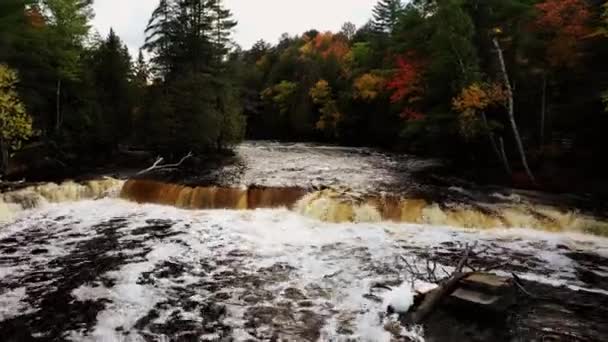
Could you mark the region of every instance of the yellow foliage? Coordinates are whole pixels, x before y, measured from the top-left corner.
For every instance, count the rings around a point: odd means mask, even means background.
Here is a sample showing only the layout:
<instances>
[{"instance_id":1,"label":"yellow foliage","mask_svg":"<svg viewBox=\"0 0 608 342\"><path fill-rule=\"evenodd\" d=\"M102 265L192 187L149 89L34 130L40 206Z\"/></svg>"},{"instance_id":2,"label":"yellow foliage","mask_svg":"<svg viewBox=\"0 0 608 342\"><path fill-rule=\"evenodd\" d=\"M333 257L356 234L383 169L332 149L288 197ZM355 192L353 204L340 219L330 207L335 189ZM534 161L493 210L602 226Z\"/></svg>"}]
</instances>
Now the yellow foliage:
<instances>
[{"instance_id":1,"label":"yellow foliage","mask_svg":"<svg viewBox=\"0 0 608 342\"><path fill-rule=\"evenodd\" d=\"M343 116L338 109L337 103L332 96L332 90L328 82L324 80L319 80L312 89L311 88L309 93L314 103L320 106L320 110L321 116L316 124L316 128L324 132L329 135L337 135L336 129Z\"/></svg>"},{"instance_id":2,"label":"yellow foliage","mask_svg":"<svg viewBox=\"0 0 608 342\"><path fill-rule=\"evenodd\" d=\"M314 103L322 105L331 97L331 88L326 80L319 80L315 85L310 91L310 95L312 98Z\"/></svg>"},{"instance_id":3,"label":"yellow foliage","mask_svg":"<svg viewBox=\"0 0 608 342\"><path fill-rule=\"evenodd\" d=\"M481 83L474 83L469 86L461 90L460 95L453 99L452 103L454 110L460 113L459 118L460 130L462 135L467 138L471 138L477 136L482 130L482 126L477 116L490 107L504 106L507 100L507 95L502 86L496 83L489 84Z\"/></svg>"},{"instance_id":4,"label":"yellow foliage","mask_svg":"<svg viewBox=\"0 0 608 342\"><path fill-rule=\"evenodd\" d=\"M354 98L363 100L367 101L371 101L377 98L377 97L385 87L386 81L383 77L369 73L366 73L355 80L354 85Z\"/></svg>"},{"instance_id":5,"label":"yellow foliage","mask_svg":"<svg viewBox=\"0 0 608 342\"><path fill-rule=\"evenodd\" d=\"M15 89L18 79L17 73L4 64L0 64L0 137L1 143L13 150L19 149L23 141L31 137L33 133L32 126L32 118L28 115L22 102L21 102Z\"/></svg>"}]
</instances>

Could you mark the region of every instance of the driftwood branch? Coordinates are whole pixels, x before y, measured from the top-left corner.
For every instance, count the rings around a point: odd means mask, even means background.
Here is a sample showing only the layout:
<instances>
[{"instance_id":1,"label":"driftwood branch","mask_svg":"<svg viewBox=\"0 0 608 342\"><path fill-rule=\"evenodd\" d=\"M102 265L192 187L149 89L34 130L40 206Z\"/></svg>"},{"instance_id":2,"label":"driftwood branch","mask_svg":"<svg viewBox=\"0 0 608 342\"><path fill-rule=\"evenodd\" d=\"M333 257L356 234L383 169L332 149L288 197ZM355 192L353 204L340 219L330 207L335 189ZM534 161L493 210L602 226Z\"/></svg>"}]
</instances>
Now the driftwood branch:
<instances>
[{"instance_id":1,"label":"driftwood branch","mask_svg":"<svg viewBox=\"0 0 608 342\"><path fill-rule=\"evenodd\" d=\"M444 297L452 293L456 288L460 281L471 273L462 272L467 263L472 250L476 245L472 246L467 246L453 273L446 279L439 283L438 287L427 294L420 305L411 315L411 321L415 324L421 324L429 314L433 312L436 307Z\"/></svg>"},{"instance_id":2,"label":"driftwood branch","mask_svg":"<svg viewBox=\"0 0 608 342\"><path fill-rule=\"evenodd\" d=\"M161 165L164 161L164 158L159 156L152 166L137 173L137 175L142 175L150 172L156 170L175 168L177 168L181 166L186 160L194 156L191 151L188 154L181 159L178 163Z\"/></svg>"},{"instance_id":3,"label":"driftwood branch","mask_svg":"<svg viewBox=\"0 0 608 342\"><path fill-rule=\"evenodd\" d=\"M448 296L457 289L461 281L470 275L477 272L488 272L505 266L508 262L501 261L486 265L480 265L478 260L474 266L473 262L485 254L489 254L490 247L485 247L477 250L477 243L470 245L465 245L462 255L455 267L452 273L448 273L442 266L438 267L436 261L426 260L426 268L420 267L415 264L408 261L405 257L401 256L401 260L405 263L405 268L409 273L413 283L415 279L419 279L439 284L437 288L427 293L417 307L404 318L408 323L421 324L436 308L445 297ZM438 269L446 276L439 281L436 272Z\"/></svg>"}]
</instances>

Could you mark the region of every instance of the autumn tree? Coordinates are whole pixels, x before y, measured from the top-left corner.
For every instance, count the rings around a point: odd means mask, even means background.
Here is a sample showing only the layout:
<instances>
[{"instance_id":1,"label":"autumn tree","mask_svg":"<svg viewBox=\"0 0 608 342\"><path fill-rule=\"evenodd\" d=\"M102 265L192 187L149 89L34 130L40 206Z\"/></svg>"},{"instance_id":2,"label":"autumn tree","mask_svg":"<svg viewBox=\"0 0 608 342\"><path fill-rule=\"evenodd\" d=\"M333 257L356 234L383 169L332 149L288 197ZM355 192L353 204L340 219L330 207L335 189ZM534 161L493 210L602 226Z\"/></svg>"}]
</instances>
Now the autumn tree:
<instances>
[{"instance_id":1,"label":"autumn tree","mask_svg":"<svg viewBox=\"0 0 608 342\"><path fill-rule=\"evenodd\" d=\"M335 138L339 136L338 126L343 117L339 110L336 102L332 93L332 89L328 82L324 80L319 80L314 87L310 89L310 95L314 103L320 107L319 111L322 114L316 124L317 129L324 133L326 136Z\"/></svg>"},{"instance_id":2,"label":"autumn tree","mask_svg":"<svg viewBox=\"0 0 608 342\"><path fill-rule=\"evenodd\" d=\"M323 33L318 33L314 38L310 38L306 44L302 46L300 50L303 54L308 56L319 55L324 59L333 58L340 62L344 61L350 50L348 44L342 36L335 35L331 32L325 32Z\"/></svg>"},{"instance_id":3,"label":"autumn tree","mask_svg":"<svg viewBox=\"0 0 608 342\"><path fill-rule=\"evenodd\" d=\"M386 80L382 77L376 74L370 73L366 73L358 77L354 82L354 98L365 101L372 101L376 99L384 90L386 86Z\"/></svg>"},{"instance_id":4,"label":"autumn tree","mask_svg":"<svg viewBox=\"0 0 608 342\"><path fill-rule=\"evenodd\" d=\"M502 86L497 83L485 83L475 82L470 85L462 89L459 95L453 99L452 104L453 109L459 114L459 120L460 132L466 139L471 140L476 138L481 134L486 134L497 157L503 163L506 173L511 175L511 169L504 148L504 143L502 138L496 139L494 129L500 126L497 122L488 120L486 112L495 108L504 109L507 103L507 96Z\"/></svg>"},{"instance_id":5,"label":"autumn tree","mask_svg":"<svg viewBox=\"0 0 608 342\"><path fill-rule=\"evenodd\" d=\"M393 76L389 81L387 85L388 89L393 91L391 98L391 102L395 103L406 99L410 102L418 100L423 90L422 83L421 64L415 61L410 57L401 56L397 58L397 68Z\"/></svg>"},{"instance_id":6,"label":"autumn tree","mask_svg":"<svg viewBox=\"0 0 608 342\"><path fill-rule=\"evenodd\" d=\"M574 67L580 58L581 52L581 45L585 37L591 34L592 30L589 25L591 18L591 11L588 3L584 0L547 0L535 6L539 13L536 22L538 29L548 35L548 46L546 54L546 61L551 65L555 67Z\"/></svg>"},{"instance_id":7,"label":"autumn tree","mask_svg":"<svg viewBox=\"0 0 608 342\"><path fill-rule=\"evenodd\" d=\"M0 148L1 156L0 173L5 174L7 170L9 158L9 154L13 151L18 150L21 146L22 142L30 138L33 134L32 125L32 119L28 114L16 91L16 86L18 82L18 78L17 73L6 65L0 63Z\"/></svg>"}]
</instances>

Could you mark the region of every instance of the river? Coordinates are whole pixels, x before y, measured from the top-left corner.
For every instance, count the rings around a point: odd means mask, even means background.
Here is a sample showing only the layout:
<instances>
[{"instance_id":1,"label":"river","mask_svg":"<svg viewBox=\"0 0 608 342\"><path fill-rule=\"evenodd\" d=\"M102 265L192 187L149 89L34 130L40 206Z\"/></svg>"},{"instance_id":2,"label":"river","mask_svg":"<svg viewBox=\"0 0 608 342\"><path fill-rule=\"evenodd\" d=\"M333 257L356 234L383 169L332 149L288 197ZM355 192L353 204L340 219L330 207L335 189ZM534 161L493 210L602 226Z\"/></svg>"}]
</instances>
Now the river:
<instances>
[{"instance_id":1,"label":"river","mask_svg":"<svg viewBox=\"0 0 608 342\"><path fill-rule=\"evenodd\" d=\"M262 143L241 144L233 161L176 185L160 179L102 180L85 183L48 184L3 194L4 223L0 228L0 336L9 341L276 341L433 341L437 334L418 326L396 327L396 317L386 314L387 291L373 288L376 283L397 284L411 279L402 257L421 264L429 256L449 270L465 245L477 244L492 262L507 261L496 273L507 276L512 272L542 288L562 289L573 298L592 299L598 307L608 299L608 239L590 233L604 232L604 220L573 210L536 203L523 195L501 192L484 194L483 200L456 204L457 199L470 198L474 190L446 185L441 191L456 194L443 202L420 196L435 185L419 183L414 176L437 165L436 161L393 155L369 149L356 149L308 144ZM607 332L594 320L596 309L588 309L588 314L569 318L589 341ZM529 336L530 325L511 326L511 336Z\"/></svg>"}]
</instances>

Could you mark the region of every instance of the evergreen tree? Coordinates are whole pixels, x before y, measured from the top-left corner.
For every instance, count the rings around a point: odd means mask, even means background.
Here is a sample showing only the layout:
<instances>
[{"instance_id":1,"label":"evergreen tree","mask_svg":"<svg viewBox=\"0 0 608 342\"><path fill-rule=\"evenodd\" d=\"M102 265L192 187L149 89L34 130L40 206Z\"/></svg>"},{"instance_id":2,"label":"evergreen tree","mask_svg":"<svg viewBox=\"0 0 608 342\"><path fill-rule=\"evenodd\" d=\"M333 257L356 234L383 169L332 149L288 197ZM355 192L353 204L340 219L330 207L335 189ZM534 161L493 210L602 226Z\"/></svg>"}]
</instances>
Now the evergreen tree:
<instances>
[{"instance_id":1,"label":"evergreen tree","mask_svg":"<svg viewBox=\"0 0 608 342\"><path fill-rule=\"evenodd\" d=\"M238 103L234 97L237 96L233 82L234 75L230 72L226 57L229 50L231 31L236 24L231 18L231 14L219 0L161 0L150 21L146 31L148 35L145 47L152 55L152 65L162 80L161 87L163 100L171 105L157 106L165 111L162 115L169 115L171 124L166 129L175 129L179 134L169 131L165 133L176 139L169 144L171 151L205 150L219 148L236 139L227 138L241 134L232 134L235 126L242 125ZM151 116L158 117L159 113L150 113Z\"/></svg>"},{"instance_id":2,"label":"evergreen tree","mask_svg":"<svg viewBox=\"0 0 608 342\"><path fill-rule=\"evenodd\" d=\"M223 6L222 0L208 0L206 5L209 9L209 14L212 22L211 27L212 28L211 41L216 49L215 54L217 58L223 59L230 50L231 38L232 30L237 26L237 22L233 18L232 12Z\"/></svg>"},{"instance_id":3,"label":"evergreen tree","mask_svg":"<svg viewBox=\"0 0 608 342\"><path fill-rule=\"evenodd\" d=\"M138 58L134 67L133 83L138 87L145 88L150 80L150 72L148 64L144 58L142 50L139 50Z\"/></svg>"},{"instance_id":4,"label":"evergreen tree","mask_svg":"<svg viewBox=\"0 0 608 342\"><path fill-rule=\"evenodd\" d=\"M401 0L379 0L379 1L373 10L373 26L375 31L383 33L392 33L395 27L398 22L400 14L403 10L403 5Z\"/></svg>"},{"instance_id":5,"label":"evergreen tree","mask_svg":"<svg viewBox=\"0 0 608 342\"><path fill-rule=\"evenodd\" d=\"M98 95L98 102L103 116L102 121L102 127L103 136L110 146L114 146L129 135L132 123L131 112L130 80L132 72L131 59L127 47L115 33L112 28L106 40L102 42L98 49L94 52L92 60L92 69L94 76L95 88Z\"/></svg>"}]
</instances>

